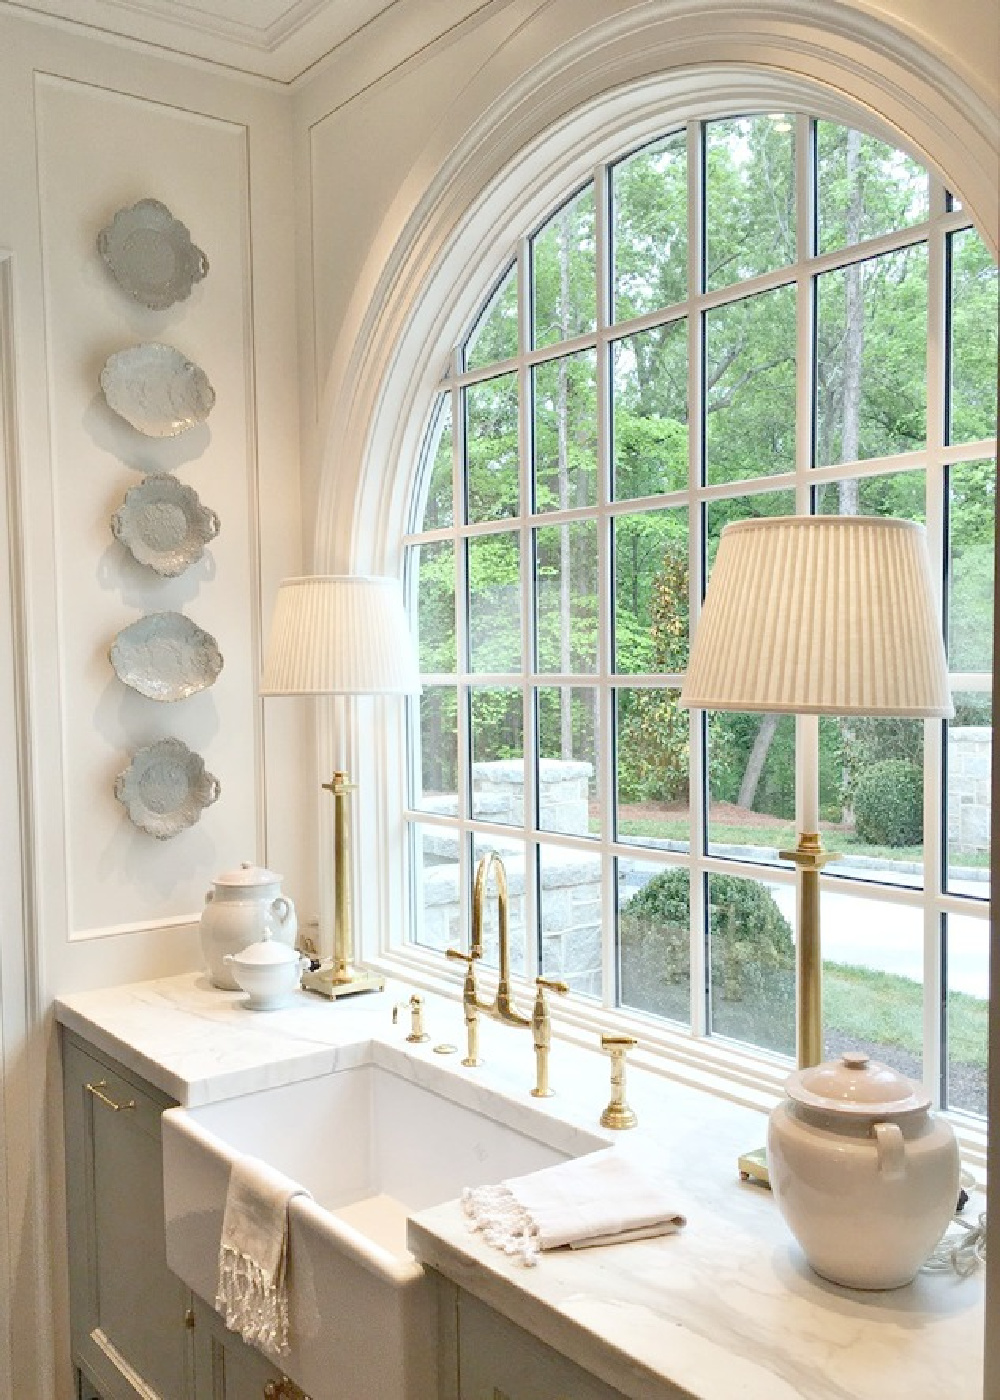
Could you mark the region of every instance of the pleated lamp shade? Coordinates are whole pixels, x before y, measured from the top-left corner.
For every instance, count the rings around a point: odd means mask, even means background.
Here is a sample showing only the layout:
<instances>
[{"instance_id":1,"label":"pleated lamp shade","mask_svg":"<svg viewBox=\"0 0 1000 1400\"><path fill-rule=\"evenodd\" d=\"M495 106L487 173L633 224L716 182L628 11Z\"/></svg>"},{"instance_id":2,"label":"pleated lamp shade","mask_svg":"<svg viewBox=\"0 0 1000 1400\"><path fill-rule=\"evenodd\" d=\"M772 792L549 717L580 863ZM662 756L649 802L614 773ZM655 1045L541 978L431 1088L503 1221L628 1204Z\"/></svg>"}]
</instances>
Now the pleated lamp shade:
<instances>
[{"instance_id":1,"label":"pleated lamp shade","mask_svg":"<svg viewBox=\"0 0 1000 1400\"><path fill-rule=\"evenodd\" d=\"M724 527L692 650L680 703L686 707L743 711L921 716L950 716L953 712L923 527L908 521L856 516L764 518L734 523Z\"/></svg>"},{"instance_id":2,"label":"pleated lamp shade","mask_svg":"<svg viewBox=\"0 0 1000 1400\"><path fill-rule=\"evenodd\" d=\"M283 580L276 598L260 690L261 695L378 694L414 694L421 688L416 656L405 613L400 585L392 578L356 576L307 576Z\"/></svg>"}]
</instances>

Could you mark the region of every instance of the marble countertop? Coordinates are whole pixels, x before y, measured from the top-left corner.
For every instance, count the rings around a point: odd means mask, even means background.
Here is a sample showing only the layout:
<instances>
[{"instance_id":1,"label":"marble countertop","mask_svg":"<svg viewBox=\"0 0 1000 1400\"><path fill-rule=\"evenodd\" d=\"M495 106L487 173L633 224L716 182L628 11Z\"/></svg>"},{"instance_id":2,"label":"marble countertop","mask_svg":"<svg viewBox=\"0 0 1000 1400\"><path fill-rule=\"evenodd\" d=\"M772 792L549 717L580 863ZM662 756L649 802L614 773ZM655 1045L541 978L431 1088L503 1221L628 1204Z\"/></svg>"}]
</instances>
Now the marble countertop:
<instances>
[{"instance_id":1,"label":"marble countertop","mask_svg":"<svg viewBox=\"0 0 1000 1400\"><path fill-rule=\"evenodd\" d=\"M654 1166L676 1189L676 1201L688 1224L678 1235L585 1251L545 1253L534 1269L493 1249L469 1230L458 1202L431 1207L410 1219L408 1242L415 1256L634 1400L693 1395L708 1400L976 1400L982 1395L983 1285L981 1272L964 1280L953 1273L923 1274L905 1289L868 1294L827 1284L810 1270L765 1188L738 1180L738 1153L763 1143L765 1116L657 1074L630 1068L626 1092L639 1118L638 1129L614 1135L616 1148ZM327 1073L350 1061L360 1044L383 1039L461 1080L465 1097L479 1081L525 1111L545 1113L594 1130L609 1095L609 1061L602 1055L556 1039L550 1060L555 1099L532 1100L534 1059L528 1035L484 1021L481 1069L464 1069L459 1056L435 1053L442 1042L465 1043L460 1005L426 995L427 1044L407 1046L408 1013L393 1027L390 1010L410 989L390 983L386 991L331 1003L304 992L280 1012L250 1013L240 993L219 992L202 975L190 975L62 997L56 1004L57 1020L185 1105L194 1106ZM986 1205L977 1193L966 1209L971 1219Z\"/></svg>"}]
</instances>

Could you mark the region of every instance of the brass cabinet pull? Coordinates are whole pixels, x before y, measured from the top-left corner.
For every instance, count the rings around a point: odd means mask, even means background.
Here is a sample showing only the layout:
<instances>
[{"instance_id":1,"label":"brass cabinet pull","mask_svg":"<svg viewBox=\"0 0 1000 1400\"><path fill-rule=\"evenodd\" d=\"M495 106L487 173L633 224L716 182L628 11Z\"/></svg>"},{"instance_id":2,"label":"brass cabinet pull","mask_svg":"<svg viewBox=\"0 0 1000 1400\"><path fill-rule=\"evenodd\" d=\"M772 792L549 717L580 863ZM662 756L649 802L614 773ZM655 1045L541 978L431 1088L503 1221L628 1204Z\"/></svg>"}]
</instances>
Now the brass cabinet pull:
<instances>
[{"instance_id":1,"label":"brass cabinet pull","mask_svg":"<svg viewBox=\"0 0 1000 1400\"><path fill-rule=\"evenodd\" d=\"M94 1083L86 1082L85 1089L113 1112L130 1111L135 1110L136 1106L135 1099L120 1103L116 1101L105 1092L108 1086L106 1081L102 1080Z\"/></svg>"}]
</instances>

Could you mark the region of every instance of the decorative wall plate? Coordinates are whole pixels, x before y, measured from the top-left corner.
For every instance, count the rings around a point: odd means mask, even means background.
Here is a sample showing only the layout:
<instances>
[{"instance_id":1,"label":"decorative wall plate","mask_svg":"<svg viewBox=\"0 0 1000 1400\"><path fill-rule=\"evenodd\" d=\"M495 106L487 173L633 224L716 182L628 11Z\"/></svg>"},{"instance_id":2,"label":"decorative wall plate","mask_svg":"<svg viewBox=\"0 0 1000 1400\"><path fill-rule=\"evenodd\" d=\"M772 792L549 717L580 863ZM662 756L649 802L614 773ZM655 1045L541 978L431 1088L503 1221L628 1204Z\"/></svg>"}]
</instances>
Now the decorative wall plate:
<instances>
[{"instance_id":1,"label":"decorative wall plate","mask_svg":"<svg viewBox=\"0 0 1000 1400\"><path fill-rule=\"evenodd\" d=\"M203 370L185 357L173 347L154 341L113 353L107 360L100 376L101 386L109 407L144 435L154 437L174 436L204 421L215 403L215 392Z\"/></svg>"},{"instance_id":2,"label":"decorative wall plate","mask_svg":"<svg viewBox=\"0 0 1000 1400\"><path fill-rule=\"evenodd\" d=\"M144 696L159 701L171 701L183 699L212 685L223 668L223 659L215 639L182 614L175 612L160 612L147 615L119 632L110 649L109 655L113 668L121 681Z\"/></svg>"},{"instance_id":3,"label":"decorative wall plate","mask_svg":"<svg viewBox=\"0 0 1000 1400\"><path fill-rule=\"evenodd\" d=\"M150 475L128 491L122 504L111 518L111 529L116 538L127 547L137 561L165 577L176 577L202 556L205 546L219 533L220 521L216 512L203 506L194 490L169 475Z\"/></svg>"},{"instance_id":4,"label":"decorative wall plate","mask_svg":"<svg viewBox=\"0 0 1000 1400\"><path fill-rule=\"evenodd\" d=\"M188 296L194 284L204 278L209 270L206 254L192 243L188 229L158 200L147 198L117 212L111 223L100 231L96 245L116 282L139 303L151 309L163 309Z\"/></svg>"},{"instance_id":5,"label":"decorative wall plate","mask_svg":"<svg viewBox=\"0 0 1000 1400\"><path fill-rule=\"evenodd\" d=\"M159 839L169 839L198 821L203 810L217 800L221 791L219 780L205 769L204 761L180 740L170 737L138 750L133 756L129 767L117 776L114 789L116 798L124 805L133 824Z\"/></svg>"}]
</instances>

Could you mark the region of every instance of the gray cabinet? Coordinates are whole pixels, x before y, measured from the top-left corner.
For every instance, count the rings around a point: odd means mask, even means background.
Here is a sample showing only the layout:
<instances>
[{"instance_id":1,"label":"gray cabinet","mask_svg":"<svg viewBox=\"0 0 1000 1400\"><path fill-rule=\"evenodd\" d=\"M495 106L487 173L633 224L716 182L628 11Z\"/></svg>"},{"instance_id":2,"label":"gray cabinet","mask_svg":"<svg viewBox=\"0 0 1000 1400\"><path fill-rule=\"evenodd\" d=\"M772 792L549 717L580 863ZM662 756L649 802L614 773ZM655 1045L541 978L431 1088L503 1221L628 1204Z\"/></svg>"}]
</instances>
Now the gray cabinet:
<instances>
[{"instance_id":1,"label":"gray cabinet","mask_svg":"<svg viewBox=\"0 0 1000 1400\"><path fill-rule=\"evenodd\" d=\"M72 1354L81 1400L301 1400L302 1393L259 1353L246 1345L167 1268L165 1256L160 1115L174 1101L105 1055L64 1030L63 1057Z\"/></svg>"},{"instance_id":2,"label":"gray cabinet","mask_svg":"<svg viewBox=\"0 0 1000 1400\"><path fill-rule=\"evenodd\" d=\"M450 1358L455 1370L442 1388L441 1400L623 1400L621 1393L598 1380L567 1358L466 1292L446 1285L442 1286L442 1356Z\"/></svg>"}]
</instances>

